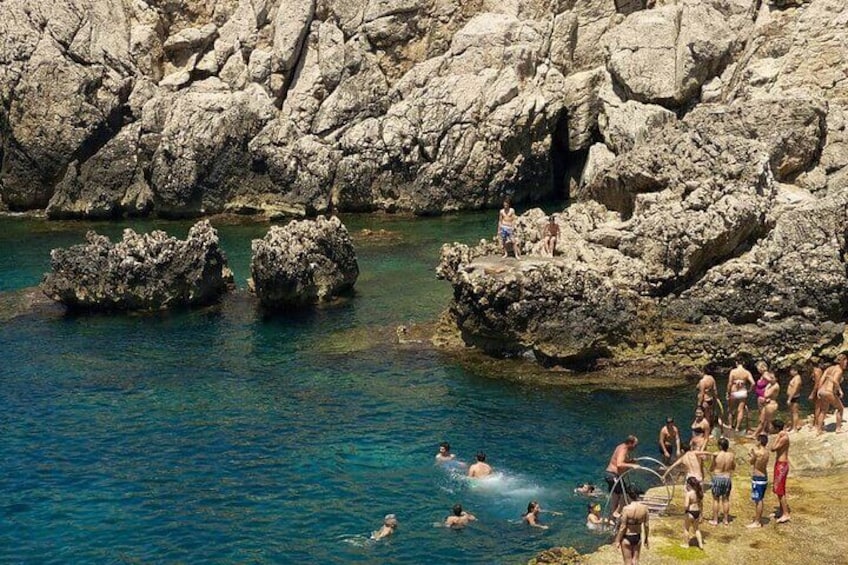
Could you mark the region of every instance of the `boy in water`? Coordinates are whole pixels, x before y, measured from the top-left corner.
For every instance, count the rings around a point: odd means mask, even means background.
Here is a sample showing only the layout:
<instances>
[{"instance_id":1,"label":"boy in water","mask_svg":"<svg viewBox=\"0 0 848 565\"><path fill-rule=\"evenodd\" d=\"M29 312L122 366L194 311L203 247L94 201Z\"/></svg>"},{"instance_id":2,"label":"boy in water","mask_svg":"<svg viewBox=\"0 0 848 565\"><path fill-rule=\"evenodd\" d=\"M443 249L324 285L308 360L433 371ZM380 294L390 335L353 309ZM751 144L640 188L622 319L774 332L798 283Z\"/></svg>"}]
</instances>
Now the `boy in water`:
<instances>
[{"instance_id":1,"label":"boy in water","mask_svg":"<svg viewBox=\"0 0 848 565\"><path fill-rule=\"evenodd\" d=\"M476 457L477 461L468 468L468 476L471 478L482 478L492 474L492 469L490 465L486 463L486 454L483 452L478 452Z\"/></svg>"},{"instance_id":2,"label":"boy in water","mask_svg":"<svg viewBox=\"0 0 848 565\"><path fill-rule=\"evenodd\" d=\"M454 460L455 455L450 452L450 444L447 442L442 442L439 447L439 452L435 455L435 459L436 463L446 463Z\"/></svg>"},{"instance_id":3,"label":"boy in water","mask_svg":"<svg viewBox=\"0 0 848 565\"><path fill-rule=\"evenodd\" d=\"M445 526L452 528L462 528L468 525L471 521L475 521L477 519L474 515L464 511L461 504L455 504L452 509L452 515L448 516L445 521Z\"/></svg>"}]
</instances>

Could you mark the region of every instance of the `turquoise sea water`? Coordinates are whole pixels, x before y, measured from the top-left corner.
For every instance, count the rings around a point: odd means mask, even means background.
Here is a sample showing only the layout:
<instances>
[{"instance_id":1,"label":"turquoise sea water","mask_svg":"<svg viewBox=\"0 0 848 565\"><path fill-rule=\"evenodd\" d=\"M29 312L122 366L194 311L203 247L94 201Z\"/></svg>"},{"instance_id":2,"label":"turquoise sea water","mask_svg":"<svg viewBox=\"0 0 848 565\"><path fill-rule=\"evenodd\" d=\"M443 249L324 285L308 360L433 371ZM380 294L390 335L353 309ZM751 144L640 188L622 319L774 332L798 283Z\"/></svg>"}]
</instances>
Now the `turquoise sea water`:
<instances>
[{"instance_id":1,"label":"turquoise sea water","mask_svg":"<svg viewBox=\"0 0 848 565\"><path fill-rule=\"evenodd\" d=\"M494 233L492 213L431 219L408 219L378 216L342 217L354 235L362 228L396 231L388 241L356 237L361 273L354 298L345 304L293 317L263 318L246 299L229 300L223 307L199 311L140 316L21 316L0 326L0 493L0 563L523 563L541 549L564 544L588 550L607 540L585 532L585 500L571 494L579 480L600 480L611 450L628 432L643 436L642 454L655 455L655 434L667 411L685 423L692 397L690 389L634 392L595 392L500 381L464 369L436 351L397 348L388 340L397 325L434 319L449 301L451 288L432 274L442 241L474 241ZM0 301L18 289L36 285L49 267L49 249L81 242L89 227L117 238L125 224L56 223L0 217ZM432 464L439 442L445 439L466 462L481 448L499 474L495 480L475 485ZM240 288L247 278L251 238L263 236L268 225L217 225ZM456 501L478 516L479 522L462 532L436 527ZM550 530L530 530L517 521L531 498L564 516L542 516ZM377 544L365 541L390 511L401 521L396 536ZM139 231L160 228L183 238L189 223L133 223Z\"/></svg>"}]
</instances>

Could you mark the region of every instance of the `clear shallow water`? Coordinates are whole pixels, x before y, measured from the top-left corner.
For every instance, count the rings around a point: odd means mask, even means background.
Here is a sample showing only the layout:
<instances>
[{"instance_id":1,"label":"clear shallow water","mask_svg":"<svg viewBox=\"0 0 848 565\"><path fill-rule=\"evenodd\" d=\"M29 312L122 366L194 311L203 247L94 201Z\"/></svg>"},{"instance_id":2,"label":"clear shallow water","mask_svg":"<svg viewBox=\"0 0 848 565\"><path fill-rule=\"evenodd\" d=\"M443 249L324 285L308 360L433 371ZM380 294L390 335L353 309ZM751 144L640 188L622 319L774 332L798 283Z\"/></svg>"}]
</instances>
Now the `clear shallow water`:
<instances>
[{"instance_id":1,"label":"clear shallow water","mask_svg":"<svg viewBox=\"0 0 848 565\"><path fill-rule=\"evenodd\" d=\"M565 544L588 550L604 541L584 531L585 501L570 494L579 480L599 480L612 447L631 431L643 436L642 454L655 455L655 432L670 406L683 423L691 391L595 392L501 382L464 370L435 352L398 349L373 338L392 333L396 324L433 319L449 301L450 285L434 280L433 269L442 241L474 241L493 232L491 214L448 218L411 220L391 217L358 216L342 218L355 234L361 228L396 230L401 238L390 244L356 237L361 273L355 298L347 304L292 318L262 319L247 301L234 299L219 309L148 316L19 317L0 326L0 436L3 440L0 456L0 562L49 563L87 562L284 563L305 560L321 563L521 563L549 546ZM0 218L0 292L36 285L49 266L49 249L81 242L88 227L118 237L123 225L40 222ZM474 485L431 464L439 442L448 439L459 457L467 461L481 448L500 475L495 481ZM250 239L263 235L268 225L220 225L221 238L240 287L248 275ZM516 522L531 498L566 515L545 518L549 531L529 530ZM457 501L479 517L479 522L461 533L434 527ZM389 511L397 514L401 524L395 537L377 544L365 541ZM184 237L189 223L135 223L139 232L157 227Z\"/></svg>"}]
</instances>

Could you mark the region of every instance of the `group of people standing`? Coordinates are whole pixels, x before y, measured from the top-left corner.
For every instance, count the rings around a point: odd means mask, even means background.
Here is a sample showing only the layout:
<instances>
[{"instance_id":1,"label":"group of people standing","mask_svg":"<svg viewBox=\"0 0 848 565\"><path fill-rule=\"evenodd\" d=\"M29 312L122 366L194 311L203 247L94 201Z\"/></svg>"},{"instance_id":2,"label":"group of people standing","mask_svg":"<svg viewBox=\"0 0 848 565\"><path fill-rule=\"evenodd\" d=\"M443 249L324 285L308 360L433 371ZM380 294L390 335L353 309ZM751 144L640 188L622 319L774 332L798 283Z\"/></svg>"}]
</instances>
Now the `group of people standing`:
<instances>
[{"instance_id":1,"label":"group of people standing","mask_svg":"<svg viewBox=\"0 0 848 565\"><path fill-rule=\"evenodd\" d=\"M786 483L789 471L790 432L801 430L802 424L799 409L803 383L800 371L792 367L784 404L789 414L789 426L777 417L781 386L764 361L756 363L757 380L740 360L729 374L725 399L728 410L723 410L715 377L705 374L698 382L696 403L689 442L682 441L680 430L670 416L658 434L658 446L665 469L664 481L677 470L684 470L684 547L689 547L694 539L700 549L704 546L700 525L703 519L705 490L710 490L713 497L711 525L730 525L730 502L737 459L724 432L743 432L756 441L747 453L752 470L751 497L754 506L753 517L747 528L762 528L764 498L767 490L769 461L774 453L772 488L780 506L774 517L778 525L789 522L791 517L786 495ZM610 493L611 518L617 522L615 544L620 547L625 564L637 564L642 545L648 548L649 508L635 498L624 506L623 501L627 486L621 475L640 466L630 458L638 443L636 436L628 436L614 451L604 474ZM811 372L812 390L807 398L813 403L812 425L819 435L824 432L824 421L831 409L835 409L836 431L841 433L843 410L842 375L848 363L848 356L840 353L831 366L815 366ZM757 425L752 432L749 420L748 396L756 397ZM718 451L708 451L707 447L714 429L717 433ZM708 483L704 480L707 461L711 477Z\"/></svg>"}]
</instances>

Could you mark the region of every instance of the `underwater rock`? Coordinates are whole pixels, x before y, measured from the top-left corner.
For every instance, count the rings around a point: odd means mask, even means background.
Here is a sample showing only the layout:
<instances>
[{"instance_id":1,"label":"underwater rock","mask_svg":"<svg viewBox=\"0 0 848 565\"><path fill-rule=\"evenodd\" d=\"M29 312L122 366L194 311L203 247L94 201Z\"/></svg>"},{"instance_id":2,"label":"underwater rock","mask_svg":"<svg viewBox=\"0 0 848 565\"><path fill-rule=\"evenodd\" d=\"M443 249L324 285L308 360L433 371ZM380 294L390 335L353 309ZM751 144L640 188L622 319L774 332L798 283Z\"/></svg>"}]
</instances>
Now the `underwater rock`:
<instances>
[{"instance_id":1,"label":"underwater rock","mask_svg":"<svg viewBox=\"0 0 848 565\"><path fill-rule=\"evenodd\" d=\"M152 311L184 306L208 305L217 301L233 286L233 275L227 265L226 256L219 246L217 231L205 220L193 225L185 240L179 240L159 230L141 235L130 229L124 230L122 242L113 243L106 237L90 231L85 235L87 243L51 251L52 271L45 276L41 286L46 296L74 310L111 311L119 310Z\"/></svg>"},{"instance_id":2,"label":"underwater rock","mask_svg":"<svg viewBox=\"0 0 848 565\"><path fill-rule=\"evenodd\" d=\"M252 240L251 276L254 291L263 307L273 310L302 307L321 302L325 302L352 290L359 274L359 269L352 241L346 228L337 217L318 216L315 220L292 221L286 226L272 226L263 239Z\"/></svg>"}]
</instances>

